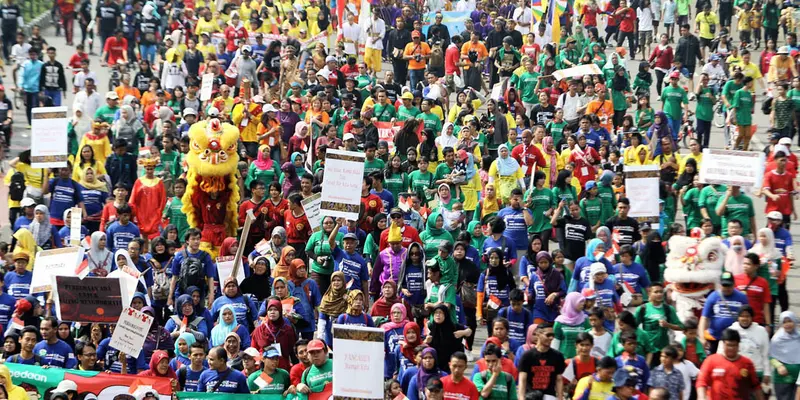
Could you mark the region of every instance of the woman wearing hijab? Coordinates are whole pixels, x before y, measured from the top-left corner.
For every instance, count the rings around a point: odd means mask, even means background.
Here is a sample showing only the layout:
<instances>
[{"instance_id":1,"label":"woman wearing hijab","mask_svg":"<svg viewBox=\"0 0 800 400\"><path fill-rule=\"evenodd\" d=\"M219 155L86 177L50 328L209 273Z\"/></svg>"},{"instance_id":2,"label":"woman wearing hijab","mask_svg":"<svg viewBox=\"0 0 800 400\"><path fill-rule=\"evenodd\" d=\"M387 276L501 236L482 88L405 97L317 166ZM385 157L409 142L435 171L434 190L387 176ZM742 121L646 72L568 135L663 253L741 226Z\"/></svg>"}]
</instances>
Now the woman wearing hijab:
<instances>
[{"instance_id":1,"label":"woman wearing hijab","mask_svg":"<svg viewBox=\"0 0 800 400\"><path fill-rule=\"evenodd\" d=\"M600 239L603 241L605 252L602 257L607 260L613 265L618 262L616 251L615 253L611 232L609 228L605 226L600 226L595 233L596 238Z\"/></svg>"},{"instance_id":2,"label":"woman wearing hijab","mask_svg":"<svg viewBox=\"0 0 800 400\"><path fill-rule=\"evenodd\" d=\"M258 156L256 160L252 162L248 169L247 175L245 181L245 187L250 188L251 183L254 181L258 181L262 182L266 185L273 182L277 182L280 172L277 164L270 156L270 146L264 144L259 147Z\"/></svg>"},{"instance_id":3,"label":"woman wearing hijab","mask_svg":"<svg viewBox=\"0 0 800 400\"><path fill-rule=\"evenodd\" d=\"M290 193L300 191L300 180L298 176L297 170L295 166L292 162L285 162L281 167L282 175L281 173L282 183L282 191L284 198L288 197Z\"/></svg>"},{"instance_id":4,"label":"woman wearing hijab","mask_svg":"<svg viewBox=\"0 0 800 400\"><path fill-rule=\"evenodd\" d=\"M194 308L191 295L183 294L178 297L175 302L175 314L170 317L165 323L164 328L171 333L171 338L176 339L183 333L187 332L193 335L196 341L204 342L209 336L210 331L208 327L210 323L201 316L197 314Z\"/></svg>"},{"instance_id":5,"label":"woman wearing hijab","mask_svg":"<svg viewBox=\"0 0 800 400\"><path fill-rule=\"evenodd\" d=\"M674 188L678 191L687 186L687 190L692 187L695 178L699 173L697 165L697 161L693 158L686 158L681 172L677 179Z\"/></svg>"},{"instance_id":6,"label":"woman wearing hijab","mask_svg":"<svg viewBox=\"0 0 800 400\"><path fill-rule=\"evenodd\" d=\"M251 343L251 338L247 326L239 324L236 318L236 311L232 304L227 304L221 307L216 325L215 325L211 332L209 345L212 347L224 345L226 337L230 333L236 333L240 339L241 349L250 347Z\"/></svg>"},{"instance_id":7,"label":"woman wearing hijab","mask_svg":"<svg viewBox=\"0 0 800 400\"><path fill-rule=\"evenodd\" d=\"M423 344L423 338L421 334L421 330L418 324L414 322L407 322L403 328L403 336L396 349L394 354L395 368L399 381L400 380L406 374L406 371L416 374L417 368L415 348ZM407 382L401 382L407 388Z\"/></svg>"},{"instance_id":8,"label":"woman wearing hijab","mask_svg":"<svg viewBox=\"0 0 800 400\"><path fill-rule=\"evenodd\" d=\"M738 235L729 238L730 247L725 257L724 267L725 271L731 272L734 276L744 273L743 265L743 261L747 252L743 236Z\"/></svg>"},{"instance_id":9,"label":"woman wearing hijab","mask_svg":"<svg viewBox=\"0 0 800 400\"><path fill-rule=\"evenodd\" d=\"M240 289L243 294L250 294L254 296L258 302L261 302L271 294L271 280L270 262L268 258L264 256L258 256L251 265L252 267L252 274L244 279L240 285Z\"/></svg>"},{"instance_id":10,"label":"woman wearing hijab","mask_svg":"<svg viewBox=\"0 0 800 400\"><path fill-rule=\"evenodd\" d=\"M108 249L106 235L104 232L96 231L91 234L90 239L90 249L86 253L84 262L86 262L90 272L90 276L95 276L104 277L110 273L112 268L113 262L112 253Z\"/></svg>"},{"instance_id":11,"label":"woman wearing hijab","mask_svg":"<svg viewBox=\"0 0 800 400\"><path fill-rule=\"evenodd\" d=\"M347 294L347 308L346 312L340 315L337 319L337 324L360 326L373 327L375 326L371 316L367 314L365 309L367 300L362 291L360 290L349 290Z\"/></svg>"},{"instance_id":12,"label":"woman wearing hijab","mask_svg":"<svg viewBox=\"0 0 800 400\"><path fill-rule=\"evenodd\" d=\"M337 321L339 316L347 310L347 294L348 290L345 286L345 278L344 273L340 271L336 271L331 276L331 283L321 300L319 308L319 318L317 326L317 337L323 338L326 344L332 343L331 327Z\"/></svg>"},{"instance_id":13,"label":"woman wearing hijab","mask_svg":"<svg viewBox=\"0 0 800 400\"><path fill-rule=\"evenodd\" d=\"M496 183L487 183L484 188L482 199L478 203L474 215L474 221L479 221L477 222L485 221L489 218L497 214L503 207L502 201L497 196Z\"/></svg>"},{"instance_id":14,"label":"woman wearing hijab","mask_svg":"<svg viewBox=\"0 0 800 400\"><path fill-rule=\"evenodd\" d=\"M385 332L384 343L385 356L384 365L384 379L391 379L396 372L396 366L398 361L395 357L405 337L405 326L409 323L408 316L408 311L402 303L395 303L391 308L390 314L387 322L381 325Z\"/></svg>"},{"instance_id":15,"label":"woman wearing hijab","mask_svg":"<svg viewBox=\"0 0 800 400\"><path fill-rule=\"evenodd\" d=\"M57 338L61 340L67 344L71 349L75 350L75 339L72 333L72 323L65 321L60 321L57 327Z\"/></svg>"},{"instance_id":16,"label":"woman wearing hijab","mask_svg":"<svg viewBox=\"0 0 800 400\"><path fill-rule=\"evenodd\" d=\"M210 310L205 307L205 298L203 297L203 293L199 287L193 286L187 287L187 292L192 298L192 303L194 307L195 311L195 315L203 317L205 321L214 321Z\"/></svg>"},{"instance_id":17,"label":"woman wearing hijab","mask_svg":"<svg viewBox=\"0 0 800 400\"><path fill-rule=\"evenodd\" d=\"M464 199L463 194L459 189L459 194L458 198L452 197L452 193L450 190L449 184L445 183L441 183L437 188L438 202L440 209L443 209L447 211L452 211L454 204L459 203L463 203Z\"/></svg>"},{"instance_id":18,"label":"woman wearing hijab","mask_svg":"<svg viewBox=\"0 0 800 400\"><path fill-rule=\"evenodd\" d=\"M388 220L386 214L382 213L374 216L372 222L372 230L368 235L367 233L363 249L363 254L365 258L372 262L376 261L377 256L380 251L379 245L381 235L388 225Z\"/></svg>"},{"instance_id":19,"label":"woman wearing hijab","mask_svg":"<svg viewBox=\"0 0 800 400\"><path fill-rule=\"evenodd\" d=\"M562 274L553 267L553 259L549 252L541 251L535 255L537 269L530 275L531 281L528 287L528 298L533 300L533 310L534 324L539 324L543 322L553 323L559 313L559 306L566 293L566 286Z\"/></svg>"},{"instance_id":20,"label":"woman wearing hijab","mask_svg":"<svg viewBox=\"0 0 800 400\"><path fill-rule=\"evenodd\" d=\"M440 212L437 211L430 214L426 222L426 228L420 235L420 239L422 240L426 259L430 259L438 254L438 247L445 242L453 242L453 236L444 229L444 218Z\"/></svg>"},{"instance_id":21,"label":"woman wearing hijab","mask_svg":"<svg viewBox=\"0 0 800 400\"><path fill-rule=\"evenodd\" d=\"M281 277L284 278L288 278L290 271L290 265L291 261L295 259L295 250L292 246L286 245L288 246L283 247L279 260L272 271L272 277L275 278Z\"/></svg>"},{"instance_id":22,"label":"woman wearing hijab","mask_svg":"<svg viewBox=\"0 0 800 400\"><path fill-rule=\"evenodd\" d=\"M563 354L565 358L573 358L576 354L576 350L575 341L578 333L586 331L590 328L589 322L583 309L585 300L584 296L579 293L574 292L567 294L561 309L561 313L555 320L554 327L555 339L551 347L558 349Z\"/></svg>"},{"instance_id":23,"label":"woman wearing hijab","mask_svg":"<svg viewBox=\"0 0 800 400\"><path fill-rule=\"evenodd\" d=\"M489 183L494 183L497 188L497 193L503 203L507 203L511 195L511 191L516 188L520 188L525 192L524 175L517 160L512 157L508 148L508 145L504 143L498 147L498 158L491 164L489 172Z\"/></svg>"},{"instance_id":24,"label":"woman wearing hijab","mask_svg":"<svg viewBox=\"0 0 800 400\"><path fill-rule=\"evenodd\" d=\"M780 250L776 247L774 233L769 227L758 229L756 237L756 242L749 251L756 254L760 257L761 264L758 269L757 275L764 278L768 282L772 296L771 311L771 315L775 315L774 309L778 301L778 296L779 292L785 292L785 287L786 283L785 278L779 286L778 279L781 275L785 274L783 266L783 256Z\"/></svg>"},{"instance_id":25,"label":"woman wearing hijab","mask_svg":"<svg viewBox=\"0 0 800 400\"><path fill-rule=\"evenodd\" d=\"M192 344L196 343L194 335L188 332L182 332L178 337L175 343L174 351L175 357L171 360L169 364L172 369L177 371L182 365L189 365L191 362L190 357Z\"/></svg>"},{"instance_id":26,"label":"woman wearing hijab","mask_svg":"<svg viewBox=\"0 0 800 400\"><path fill-rule=\"evenodd\" d=\"M480 275L476 290L477 294L476 311L476 316L479 321L485 318L486 325L490 336L492 332L492 322L498 312L499 308L507 307L510 303L509 299L511 290L515 289L515 283L513 275L504 263L504 250L499 248L491 248L486 256L488 260L488 267L484 273ZM496 308L487 307L484 304L484 300L489 301L492 296L501 301L500 307ZM484 306L486 309L486 314L484 314Z\"/></svg>"},{"instance_id":27,"label":"woman wearing hijab","mask_svg":"<svg viewBox=\"0 0 800 400\"><path fill-rule=\"evenodd\" d=\"M663 282L662 278L661 265L666 262L666 253L661 241L661 237L657 231L653 231L648 234L646 243L640 255L641 263L647 272L652 282Z\"/></svg>"},{"instance_id":28,"label":"woman wearing hijab","mask_svg":"<svg viewBox=\"0 0 800 400\"><path fill-rule=\"evenodd\" d=\"M256 257L263 256L269 258L270 264L268 265L275 265L279 261L284 247L288 246L287 241L287 236L285 228L282 226L277 226L272 229L271 237L262 243L259 243L249 256L249 261L252 265Z\"/></svg>"},{"instance_id":29,"label":"woman wearing hijab","mask_svg":"<svg viewBox=\"0 0 800 400\"><path fill-rule=\"evenodd\" d=\"M404 320L406 320L411 316L410 307L399 295L397 289L397 285L393 280L388 280L382 285L380 298L373 303L370 314L373 318L384 318L390 321L392 320L392 314L395 305L403 306Z\"/></svg>"},{"instance_id":30,"label":"woman wearing hijab","mask_svg":"<svg viewBox=\"0 0 800 400\"><path fill-rule=\"evenodd\" d=\"M233 237L226 237L223 241L220 247L219 257L227 257L225 256L235 257L238 251L239 243L237 238ZM241 262L240 267L243 268L244 276L247 277L251 275L251 271L247 257L243 256Z\"/></svg>"},{"instance_id":31,"label":"woman wearing hijab","mask_svg":"<svg viewBox=\"0 0 800 400\"><path fill-rule=\"evenodd\" d=\"M536 346L537 340L536 330L539 325L534 323L528 326L526 333L525 343L518 347L514 360L514 363L517 368L519 365L519 361L524 353Z\"/></svg>"},{"instance_id":32,"label":"woman wearing hijab","mask_svg":"<svg viewBox=\"0 0 800 400\"><path fill-rule=\"evenodd\" d=\"M443 127L441 134L434 140L437 148L441 151L447 147L453 148L455 150L458 142L458 138L454 134L454 126L451 122L446 122Z\"/></svg>"},{"instance_id":33,"label":"woman wearing hijab","mask_svg":"<svg viewBox=\"0 0 800 400\"><path fill-rule=\"evenodd\" d=\"M309 260L311 273L314 274L315 278L324 282L328 282L333 271L334 267L334 258L332 255L332 250L329 243L329 238L331 234L336 227L336 223L333 217L329 216L323 216L321 223L321 229L311 235L306 245L305 250ZM341 243L344 236L342 233L336 233L336 242Z\"/></svg>"},{"instance_id":34,"label":"woman wearing hijab","mask_svg":"<svg viewBox=\"0 0 800 400\"><path fill-rule=\"evenodd\" d=\"M425 267L425 255L421 244L414 242L409 246L407 255L402 264L398 278L398 294L411 306L412 315L416 316L421 314L426 295L425 286L425 282L427 278Z\"/></svg>"},{"instance_id":35,"label":"woman wearing hijab","mask_svg":"<svg viewBox=\"0 0 800 400\"><path fill-rule=\"evenodd\" d=\"M470 335L472 331L468 327L454 324L451 318L449 318L450 312L446 305L440 304L431 311L432 319L428 322L429 336L426 338L425 343L436 349L439 355L437 362L439 368L446 372L449 372L449 361L451 356L456 352L463 352L464 348L462 341L463 338Z\"/></svg>"},{"instance_id":36,"label":"woman wearing hijab","mask_svg":"<svg viewBox=\"0 0 800 400\"><path fill-rule=\"evenodd\" d=\"M134 155L138 155L139 145L144 142L145 134L144 125L140 122L130 105L124 105L120 107L120 118L114 122L112 129L115 139L124 138L128 144L127 151Z\"/></svg>"},{"instance_id":37,"label":"woman wearing hijab","mask_svg":"<svg viewBox=\"0 0 800 400\"><path fill-rule=\"evenodd\" d=\"M303 260L299 259L295 259L290 264L290 270L289 285L290 295L298 299L302 310L300 313L305 321L308 323L308 328L301 329L301 337L308 339L312 338L316 328L317 319L315 316L315 311L320 305L322 295L315 280L309 279L308 268Z\"/></svg>"},{"instance_id":38,"label":"woman wearing hijab","mask_svg":"<svg viewBox=\"0 0 800 400\"><path fill-rule=\"evenodd\" d=\"M677 151L677 147L676 143L677 139L677 132L672 132L665 113L660 111L655 113L653 125L649 128L646 136L650 144L649 147L649 152L655 157L662 153L661 146L661 140L664 138L669 138L672 142L673 151Z\"/></svg>"},{"instance_id":39,"label":"woman wearing hijab","mask_svg":"<svg viewBox=\"0 0 800 400\"><path fill-rule=\"evenodd\" d=\"M156 321L154 321L150 328L144 343L140 356L144 354L144 359L151 359L155 350L170 351L174 346L174 341L169 332L161 325ZM156 311L150 306L146 306L141 309L141 312L149 315L155 319Z\"/></svg>"},{"instance_id":40,"label":"woman wearing hijab","mask_svg":"<svg viewBox=\"0 0 800 400\"><path fill-rule=\"evenodd\" d=\"M86 167L78 183L83 187L82 193L84 198L84 205L87 215L83 217L82 222L90 232L95 232L99 230L103 208L107 202L109 196L107 183L98 179L98 175L99 171L91 167Z\"/></svg>"},{"instance_id":41,"label":"woman wearing hijab","mask_svg":"<svg viewBox=\"0 0 800 400\"><path fill-rule=\"evenodd\" d=\"M484 243L486 239L486 235L484 234L483 229L479 220L474 220L468 224L467 232L470 236L469 245L477 251L482 251ZM480 265L480 262L475 263Z\"/></svg>"},{"instance_id":42,"label":"woman wearing hijab","mask_svg":"<svg viewBox=\"0 0 800 400\"><path fill-rule=\"evenodd\" d=\"M1 385L5 387L7 394L7 400L27 400L29 399L28 395L26 391L23 387L15 385L13 382L9 368L5 365L0 364L0 378L3 382Z\"/></svg>"},{"instance_id":43,"label":"woman wearing hijab","mask_svg":"<svg viewBox=\"0 0 800 400\"><path fill-rule=\"evenodd\" d=\"M61 247L61 240L56 227L50 223L50 216L48 207L41 204L35 207L34 214L34 218L29 227L34 239L36 245L43 250L48 250ZM32 258L29 264L30 265L34 264Z\"/></svg>"},{"instance_id":44,"label":"woman wearing hijab","mask_svg":"<svg viewBox=\"0 0 800 400\"><path fill-rule=\"evenodd\" d=\"M606 251L605 244L601 239L595 238L590 241L586 248L586 254L575 261L572 278L569 284L568 292L581 292L585 286L587 286L590 279L589 274L589 268L593 263L598 262L603 263L606 267L606 271L613 271L613 266L604 256Z\"/></svg>"},{"instance_id":45,"label":"woman wearing hijab","mask_svg":"<svg viewBox=\"0 0 800 400\"><path fill-rule=\"evenodd\" d=\"M422 350L419 355L420 361L415 377L411 377L406 394L409 400L420 400L425 399L425 387L428 381L432 378L439 378L449 375L439 366L441 365L440 358L437 354L437 350L431 346ZM429 342L430 335L426 341Z\"/></svg>"},{"instance_id":46,"label":"woman wearing hijab","mask_svg":"<svg viewBox=\"0 0 800 400\"><path fill-rule=\"evenodd\" d=\"M796 387L795 383L800 372L800 352L797 351L800 346L800 333L797 326L800 322L795 314L791 311L786 310L780 314L779 322L781 326L776 332L771 340L769 352L770 362L774 368L772 374L777 400L786 400L795 399Z\"/></svg>"},{"instance_id":47,"label":"woman wearing hijab","mask_svg":"<svg viewBox=\"0 0 800 400\"><path fill-rule=\"evenodd\" d=\"M290 357L287 356L294 354L294 346L297 340L297 337L293 327L286 320L283 316L283 308L280 300L274 299L268 300L266 310L266 320L254 330L252 337L252 346L262 353L264 349L274 344L280 346L281 354L286 355L279 360L279 367L288 371L291 368Z\"/></svg>"},{"instance_id":48,"label":"woman wearing hijab","mask_svg":"<svg viewBox=\"0 0 800 400\"><path fill-rule=\"evenodd\" d=\"M170 364L169 354L165 351L161 350L157 350L153 354L149 364L150 368L140 372L136 375L146 377L160 377L172 379L177 381L178 377Z\"/></svg>"}]
</instances>

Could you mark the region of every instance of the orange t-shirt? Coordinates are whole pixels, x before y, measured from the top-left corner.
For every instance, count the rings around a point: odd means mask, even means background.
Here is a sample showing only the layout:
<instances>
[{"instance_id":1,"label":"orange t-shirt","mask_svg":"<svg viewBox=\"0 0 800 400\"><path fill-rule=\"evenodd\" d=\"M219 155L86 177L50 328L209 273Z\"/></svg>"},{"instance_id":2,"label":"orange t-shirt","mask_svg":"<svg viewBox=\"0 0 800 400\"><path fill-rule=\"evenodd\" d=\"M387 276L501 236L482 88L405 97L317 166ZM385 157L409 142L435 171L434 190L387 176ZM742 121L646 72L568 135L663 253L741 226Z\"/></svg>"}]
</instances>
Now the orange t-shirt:
<instances>
[{"instance_id":1,"label":"orange t-shirt","mask_svg":"<svg viewBox=\"0 0 800 400\"><path fill-rule=\"evenodd\" d=\"M594 100L589 103L586 110L586 115L593 114L597 115L600 119L600 125L606 128L610 132L614 131L612 126L614 110L613 107L613 102L609 99L604 100L606 101Z\"/></svg>"},{"instance_id":2,"label":"orange t-shirt","mask_svg":"<svg viewBox=\"0 0 800 400\"><path fill-rule=\"evenodd\" d=\"M280 145L280 130L275 130L272 134L260 140L260 144L264 144L268 145L272 148L277 145ZM259 123L257 130L257 135L259 136L263 135L268 131L272 129L277 126L280 126L280 122L273 120L268 121L268 126L266 126L262 123Z\"/></svg>"},{"instance_id":3,"label":"orange t-shirt","mask_svg":"<svg viewBox=\"0 0 800 400\"><path fill-rule=\"evenodd\" d=\"M406 56L415 56L417 55L426 56L430 54L431 50L428 44L424 42L420 42L417 46L415 43L411 42L406 45L403 55ZM417 61L413 58L409 60L409 70L418 70L426 68L426 59L422 57L421 61Z\"/></svg>"},{"instance_id":4,"label":"orange t-shirt","mask_svg":"<svg viewBox=\"0 0 800 400\"><path fill-rule=\"evenodd\" d=\"M469 41L463 45L461 49L461 56L467 56L470 51L474 51L478 53L478 58L481 59L488 57L488 52L484 44L480 42L476 43L472 43L472 41ZM466 64L471 64L468 58L463 58ZM464 66L464 70L469 69L469 66Z\"/></svg>"},{"instance_id":5,"label":"orange t-shirt","mask_svg":"<svg viewBox=\"0 0 800 400\"><path fill-rule=\"evenodd\" d=\"M127 89L123 86L119 86L115 88L116 95L117 94L119 98L120 99L124 99L126 95L130 95L135 97L136 99L140 99L141 97L140 91L137 88L130 86Z\"/></svg>"}]
</instances>

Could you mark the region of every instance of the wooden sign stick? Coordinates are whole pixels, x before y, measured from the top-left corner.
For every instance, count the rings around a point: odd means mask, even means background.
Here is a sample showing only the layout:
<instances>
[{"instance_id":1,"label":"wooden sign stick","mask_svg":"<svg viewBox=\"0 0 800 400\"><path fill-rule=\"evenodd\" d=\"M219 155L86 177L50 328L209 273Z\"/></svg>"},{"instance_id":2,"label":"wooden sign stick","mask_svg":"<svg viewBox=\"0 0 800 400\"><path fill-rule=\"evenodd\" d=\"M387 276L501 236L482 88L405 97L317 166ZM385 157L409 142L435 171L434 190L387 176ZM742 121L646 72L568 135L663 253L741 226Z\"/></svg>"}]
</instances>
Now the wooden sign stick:
<instances>
[{"instance_id":1,"label":"wooden sign stick","mask_svg":"<svg viewBox=\"0 0 800 400\"><path fill-rule=\"evenodd\" d=\"M256 219L251 208L247 213L245 221L239 240L239 246L235 257L234 264L232 271L230 276L236 278L238 273L243 255L244 250L246 241L248 237L250 229L252 222Z\"/></svg>"}]
</instances>

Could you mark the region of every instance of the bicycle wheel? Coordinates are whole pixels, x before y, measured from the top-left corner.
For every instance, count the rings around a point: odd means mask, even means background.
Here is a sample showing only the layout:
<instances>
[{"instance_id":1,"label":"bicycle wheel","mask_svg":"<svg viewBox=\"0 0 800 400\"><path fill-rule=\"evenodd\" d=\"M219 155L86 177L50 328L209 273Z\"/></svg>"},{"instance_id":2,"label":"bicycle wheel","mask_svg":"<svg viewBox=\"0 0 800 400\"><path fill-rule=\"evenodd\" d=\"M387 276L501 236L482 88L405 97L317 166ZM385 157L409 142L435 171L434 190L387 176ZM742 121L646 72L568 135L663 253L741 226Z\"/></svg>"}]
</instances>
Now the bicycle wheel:
<instances>
[{"instance_id":1,"label":"bicycle wheel","mask_svg":"<svg viewBox=\"0 0 800 400\"><path fill-rule=\"evenodd\" d=\"M717 104L714 109L714 115L713 120L714 126L718 127L716 128L721 128L725 126L725 116L723 111L723 107L721 104Z\"/></svg>"}]
</instances>

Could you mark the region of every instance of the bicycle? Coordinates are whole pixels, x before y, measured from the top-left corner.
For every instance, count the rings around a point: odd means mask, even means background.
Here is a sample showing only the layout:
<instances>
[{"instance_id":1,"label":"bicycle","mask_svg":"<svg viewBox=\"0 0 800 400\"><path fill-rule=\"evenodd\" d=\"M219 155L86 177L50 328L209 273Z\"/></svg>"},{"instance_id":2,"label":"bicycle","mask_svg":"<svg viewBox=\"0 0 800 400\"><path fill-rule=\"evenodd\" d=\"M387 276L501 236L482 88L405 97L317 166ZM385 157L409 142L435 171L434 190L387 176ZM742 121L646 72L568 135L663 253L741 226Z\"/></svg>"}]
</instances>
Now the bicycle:
<instances>
[{"instance_id":1,"label":"bicycle","mask_svg":"<svg viewBox=\"0 0 800 400\"><path fill-rule=\"evenodd\" d=\"M723 128L725 125L725 119L726 119L723 100L719 99L715 104L713 108L713 124L718 128Z\"/></svg>"},{"instance_id":2,"label":"bicycle","mask_svg":"<svg viewBox=\"0 0 800 400\"><path fill-rule=\"evenodd\" d=\"M679 134L678 141L682 142L684 148L688 148L689 144L692 139L696 140L697 136L694 125L694 118L690 115L685 118L680 130Z\"/></svg>"}]
</instances>

